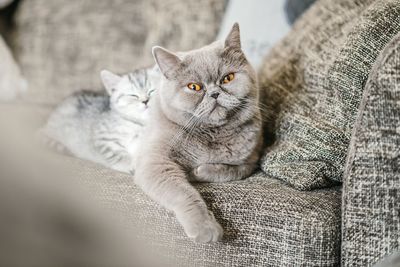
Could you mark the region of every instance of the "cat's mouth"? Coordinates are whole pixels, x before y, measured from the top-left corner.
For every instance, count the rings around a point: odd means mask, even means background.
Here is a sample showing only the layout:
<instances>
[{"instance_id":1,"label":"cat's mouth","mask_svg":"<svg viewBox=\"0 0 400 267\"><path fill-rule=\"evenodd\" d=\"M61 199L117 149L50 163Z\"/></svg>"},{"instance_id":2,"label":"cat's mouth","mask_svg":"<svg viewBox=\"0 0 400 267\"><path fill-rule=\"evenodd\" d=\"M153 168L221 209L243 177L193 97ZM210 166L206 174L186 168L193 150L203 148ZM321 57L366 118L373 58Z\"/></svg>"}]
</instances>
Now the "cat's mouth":
<instances>
[{"instance_id":1,"label":"cat's mouth","mask_svg":"<svg viewBox=\"0 0 400 267\"><path fill-rule=\"evenodd\" d=\"M217 101L211 109L209 113L210 114L214 112L217 108L217 107L221 106L222 107Z\"/></svg>"},{"instance_id":2,"label":"cat's mouth","mask_svg":"<svg viewBox=\"0 0 400 267\"><path fill-rule=\"evenodd\" d=\"M223 122L227 119L228 112L227 108L222 105L219 103L215 103L211 109L209 110L207 118L208 121L213 123L214 125L215 123L219 124Z\"/></svg>"},{"instance_id":3,"label":"cat's mouth","mask_svg":"<svg viewBox=\"0 0 400 267\"><path fill-rule=\"evenodd\" d=\"M233 106L228 103L221 102L217 100L214 104L212 108L210 108L209 114L212 114L214 112L224 110L226 112L227 112L235 108L237 106L235 105Z\"/></svg>"},{"instance_id":4,"label":"cat's mouth","mask_svg":"<svg viewBox=\"0 0 400 267\"><path fill-rule=\"evenodd\" d=\"M223 125L227 121L230 109L224 105L219 101L215 100L217 101L211 101L207 103L207 107L199 108L198 113L198 115L194 115L199 118L203 125L211 125L216 126ZM203 110L203 112L200 111Z\"/></svg>"}]
</instances>

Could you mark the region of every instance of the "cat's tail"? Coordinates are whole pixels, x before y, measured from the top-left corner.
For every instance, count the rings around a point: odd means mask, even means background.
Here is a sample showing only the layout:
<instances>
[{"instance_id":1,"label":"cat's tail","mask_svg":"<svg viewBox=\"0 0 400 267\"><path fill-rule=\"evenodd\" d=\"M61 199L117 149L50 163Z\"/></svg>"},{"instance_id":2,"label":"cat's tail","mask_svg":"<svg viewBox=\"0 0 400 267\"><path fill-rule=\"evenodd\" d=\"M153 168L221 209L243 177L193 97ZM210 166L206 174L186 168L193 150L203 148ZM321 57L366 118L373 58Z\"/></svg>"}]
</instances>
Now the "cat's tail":
<instances>
[{"instance_id":1,"label":"cat's tail","mask_svg":"<svg viewBox=\"0 0 400 267\"><path fill-rule=\"evenodd\" d=\"M36 134L35 138L40 145L44 147L53 151L55 151L62 154L72 156L72 154L66 146L65 146L60 142L50 137L47 133L45 128L40 128L36 133Z\"/></svg>"}]
</instances>

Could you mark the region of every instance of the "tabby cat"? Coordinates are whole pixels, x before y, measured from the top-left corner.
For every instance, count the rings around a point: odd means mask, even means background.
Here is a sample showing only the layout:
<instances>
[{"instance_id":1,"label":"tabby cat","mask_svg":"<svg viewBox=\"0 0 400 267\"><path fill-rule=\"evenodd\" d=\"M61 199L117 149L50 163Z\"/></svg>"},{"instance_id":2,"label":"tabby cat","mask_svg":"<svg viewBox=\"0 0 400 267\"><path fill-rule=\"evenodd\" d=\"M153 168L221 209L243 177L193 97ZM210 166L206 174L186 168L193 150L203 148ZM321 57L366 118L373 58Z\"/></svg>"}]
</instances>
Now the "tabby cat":
<instances>
[{"instance_id":1,"label":"tabby cat","mask_svg":"<svg viewBox=\"0 0 400 267\"><path fill-rule=\"evenodd\" d=\"M141 134L148 119L150 99L157 86L159 75L156 68L140 69L122 76L116 75L104 69L101 73L101 78L106 91L101 93L88 91L82 91L74 94L63 101L54 111L42 131L52 144L67 151L77 157L93 161L123 172L133 172L136 152Z\"/></svg>"}]
</instances>

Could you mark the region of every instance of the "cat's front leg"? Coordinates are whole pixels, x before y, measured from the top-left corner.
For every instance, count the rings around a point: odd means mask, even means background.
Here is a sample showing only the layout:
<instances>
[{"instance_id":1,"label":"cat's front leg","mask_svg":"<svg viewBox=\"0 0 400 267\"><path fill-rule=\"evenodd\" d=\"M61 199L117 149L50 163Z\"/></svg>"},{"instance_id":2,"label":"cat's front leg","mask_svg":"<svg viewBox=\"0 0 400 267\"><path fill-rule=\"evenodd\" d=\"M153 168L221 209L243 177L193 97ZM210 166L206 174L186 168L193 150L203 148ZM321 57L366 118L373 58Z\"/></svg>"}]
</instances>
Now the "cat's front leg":
<instances>
[{"instance_id":1,"label":"cat's front leg","mask_svg":"<svg viewBox=\"0 0 400 267\"><path fill-rule=\"evenodd\" d=\"M251 175L256 168L256 164L249 163L240 165L218 164L210 163L202 164L195 168L193 172L194 180L201 182L224 182L240 180L247 177Z\"/></svg>"},{"instance_id":2,"label":"cat's front leg","mask_svg":"<svg viewBox=\"0 0 400 267\"><path fill-rule=\"evenodd\" d=\"M132 158L127 151L121 148L120 145L117 145L111 142L102 142L98 141L94 143L94 148L102 157L104 159L105 165L113 169L123 172L130 173L132 166Z\"/></svg>"},{"instance_id":3,"label":"cat's front leg","mask_svg":"<svg viewBox=\"0 0 400 267\"><path fill-rule=\"evenodd\" d=\"M183 227L186 235L198 242L206 243L219 241L222 237L223 233L223 229L215 219L212 213L208 209L206 204L199 193L188 181L185 173L179 165L169 159L151 160L146 160L138 162L135 177L135 182L154 200L175 213L178 220ZM160 158L160 155L148 155L149 159Z\"/></svg>"}]
</instances>

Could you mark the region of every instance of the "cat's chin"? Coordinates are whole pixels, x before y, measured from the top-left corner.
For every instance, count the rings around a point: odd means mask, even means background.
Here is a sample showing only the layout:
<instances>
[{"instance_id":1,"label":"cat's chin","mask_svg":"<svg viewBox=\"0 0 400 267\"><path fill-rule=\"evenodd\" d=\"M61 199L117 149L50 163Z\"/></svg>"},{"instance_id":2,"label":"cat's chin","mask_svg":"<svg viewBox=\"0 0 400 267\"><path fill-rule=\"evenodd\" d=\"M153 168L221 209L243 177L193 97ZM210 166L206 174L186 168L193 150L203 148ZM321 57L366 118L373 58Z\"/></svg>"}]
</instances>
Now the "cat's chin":
<instances>
[{"instance_id":1,"label":"cat's chin","mask_svg":"<svg viewBox=\"0 0 400 267\"><path fill-rule=\"evenodd\" d=\"M204 117L202 125L203 124L204 125L217 127L226 124L228 120L227 121L228 110L224 107L220 105L217 104L216 106L211 109L209 114L208 115Z\"/></svg>"}]
</instances>

